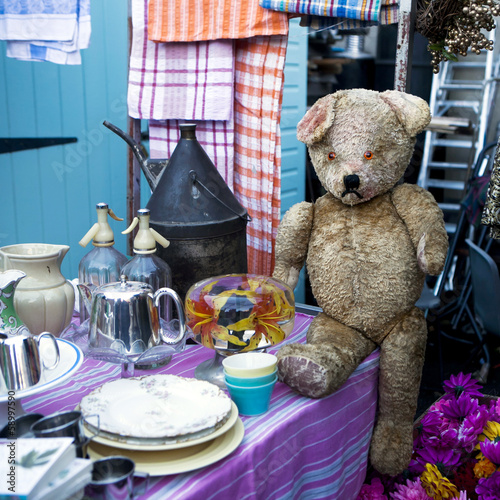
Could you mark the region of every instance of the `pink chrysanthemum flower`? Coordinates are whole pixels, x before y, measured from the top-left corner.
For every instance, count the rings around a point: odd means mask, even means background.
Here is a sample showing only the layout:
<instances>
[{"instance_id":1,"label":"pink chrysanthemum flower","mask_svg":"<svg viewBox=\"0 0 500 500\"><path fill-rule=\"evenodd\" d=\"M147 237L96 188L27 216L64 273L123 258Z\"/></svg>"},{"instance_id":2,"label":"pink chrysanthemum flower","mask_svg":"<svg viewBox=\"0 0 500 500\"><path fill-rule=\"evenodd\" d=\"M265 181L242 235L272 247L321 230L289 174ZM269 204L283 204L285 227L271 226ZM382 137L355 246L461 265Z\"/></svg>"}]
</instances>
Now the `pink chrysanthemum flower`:
<instances>
[{"instance_id":1,"label":"pink chrysanthemum flower","mask_svg":"<svg viewBox=\"0 0 500 500\"><path fill-rule=\"evenodd\" d=\"M469 500L469 498L466 491L460 491L458 496L453 497L451 500Z\"/></svg>"},{"instance_id":2,"label":"pink chrysanthemum flower","mask_svg":"<svg viewBox=\"0 0 500 500\"><path fill-rule=\"evenodd\" d=\"M364 484L361 489L358 495L357 500L388 500L387 496L384 493L384 486L379 478L376 477L372 479L371 484Z\"/></svg>"},{"instance_id":3,"label":"pink chrysanthemum flower","mask_svg":"<svg viewBox=\"0 0 500 500\"><path fill-rule=\"evenodd\" d=\"M407 479L406 484L400 484L395 487L395 491L390 494L390 500L426 500L430 499L421 483L420 478L418 478L414 481L408 480Z\"/></svg>"},{"instance_id":4,"label":"pink chrysanthemum flower","mask_svg":"<svg viewBox=\"0 0 500 500\"><path fill-rule=\"evenodd\" d=\"M476 381L471 378L471 374L463 374L462 372L457 375L451 375L449 380L444 382L443 385L446 395L454 396L457 398L464 393L469 395L471 397L483 397L482 393L477 390L481 387Z\"/></svg>"}]
</instances>

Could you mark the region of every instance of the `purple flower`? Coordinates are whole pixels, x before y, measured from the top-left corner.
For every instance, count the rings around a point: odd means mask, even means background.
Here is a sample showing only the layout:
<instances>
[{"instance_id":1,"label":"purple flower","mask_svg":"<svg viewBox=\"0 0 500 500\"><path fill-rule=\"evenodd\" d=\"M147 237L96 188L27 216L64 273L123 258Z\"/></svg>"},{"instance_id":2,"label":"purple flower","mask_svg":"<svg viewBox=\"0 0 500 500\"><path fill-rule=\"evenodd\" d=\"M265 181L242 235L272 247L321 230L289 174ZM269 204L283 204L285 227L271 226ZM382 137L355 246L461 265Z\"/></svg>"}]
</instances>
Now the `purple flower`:
<instances>
[{"instance_id":1,"label":"purple flower","mask_svg":"<svg viewBox=\"0 0 500 500\"><path fill-rule=\"evenodd\" d=\"M487 439L480 443L480 449L484 456L490 460L494 464L498 467L500 464L500 441L495 440L491 441Z\"/></svg>"},{"instance_id":2,"label":"purple flower","mask_svg":"<svg viewBox=\"0 0 500 500\"><path fill-rule=\"evenodd\" d=\"M457 398L450 399L442 402L444 403L441 406L441 410L444 416L449 419L461 420L470 414L476 411L479 405L477 399L472 399L469 394L463 393Z\"/></svg>"},{"instance_id":3,"label":"purple flower","mask_svg":"<svg viewBox=\"0 0 500 500\"><path fill-rule=\"evenodd\" d=\"M443 386L446 394L453 395L457 398L464 393L465 393L472 397L482 397L482 393L477 390L481 387L475 380L471 379L471 374L463 374L462 372L457 375L451 375L449 380L444 382Z\"/></svg>"},{"instance_id":4,"label":"purple flower","mask_svg":"<svg viewBox=\"0 0 500 500\"><path fill-rule=\"evenodd\" d=\"M414 441L414 448L428 447L434 441L436 445L439 445L438 439L441 433L441 429L443 422L439 415L435 412L428 411L421 419L418 426L416 428L418 434Z\"/></svg>"},{"instance_id":5,"label":"purple flower","mask_svg":"<svg viewBox=\"0 0 500 500\"><path fill-rule=\"evenodd\" d=\"M479 479L478 484L476 487L475 492L479 495L481 500L500 500L500 471L496 471L488 477Z\"/></svg>"},{"instance_id":6,"label":"purple flower","mask_svg":"<svg viewBox=\"0 0 500 500\"><path fill-rule=\"evenodd\" d=\"M379 478L376 477L372 479L371 484L364 484L361 489L358 495L357 500L388 500L387 496L384 493L384 486Z\"/></svg>"},{"instance_id":7,"label":"purple flower","mask_svg":"<svg viewBox=\"0 0 500 500\"><path fill-rule=\"evenodd\" d=\"M390 493L390 500L427 500L431 498L427 494L420 481L420 478L418 478L414 481L407 480L406 485L402 484L396 485L394 492Z\"/></svg>"},{"instance_id":8,"label":"purple flower","mask_svg":"<svg viewBox=\"0 0 500 500\"><path fill-rule=\"evenodd\" d=\"M458 466L460 464L461 454L459 451L449 448L441 447L430 447L417 451L416 460L420 466L420 470L423 472L427 463L434 464L444 476L451 469Z\"/></svg>"},{"instance_id":9,"label":"purple flower","mask_svg":"<svg viewBox=\"0 0 500 500\"><path fill-rule=\"evenodd\" d=\"M496 399L494 399L489 401L487 404L489 416L488 420L494 421L500 423L500 398Z\"/></svg>"},{"instance_id":10,"label":"purple flower","mask_svg":"<svg viewBox=\"0 0 500 500\"><path fill-rule=\"evenodd\" d=\"M478 440L478 436L482 433L484 427L488 421L489 413L480 407L476 411L468 415L457 425L450 425L450 427L442 432L441 437L441 444L446 447L458 449L463 449L466 453L471 453L476 445Z\"/></svg>"}]
</instances>

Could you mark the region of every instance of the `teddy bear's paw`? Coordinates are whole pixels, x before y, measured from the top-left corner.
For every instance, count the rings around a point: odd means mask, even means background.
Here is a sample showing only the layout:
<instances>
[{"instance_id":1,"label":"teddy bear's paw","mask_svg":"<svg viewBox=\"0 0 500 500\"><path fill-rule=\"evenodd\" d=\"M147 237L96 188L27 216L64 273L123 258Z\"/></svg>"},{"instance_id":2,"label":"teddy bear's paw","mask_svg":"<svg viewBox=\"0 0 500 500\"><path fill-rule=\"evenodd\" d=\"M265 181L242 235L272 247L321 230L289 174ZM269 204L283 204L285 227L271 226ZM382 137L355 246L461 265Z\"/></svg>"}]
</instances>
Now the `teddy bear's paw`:
<instances>
[{"instance_id":1,"label":"teddy bear's paw","mask_svg":"<svg viewBox=\"0 0 500 500\"><path fill-rule=\"evenodd\" d=\"M442 242L442 234L432 231L428 233L423 233L419 241L417 249L417 258L420 269L426 274L435 275L439 275L444 266L447 250L447 242Z\"/></svg>"},{"instance_id":2,"label":"teddy bear's paw","mask_svg":"<svg viewBox=\"0 0 500 500\"><path fill-rule=\"evenodd\" d=\"M370 460L373 467L379 472L383 474L388 474L393 476L401 473L407 468L411 460L413 445L413 428L411 423L407 424L395 421L387 421L379 420L375 427L371 442L370 455Z\"/></svg>"},{"instance_id":3,"label":"teddy bear's paw","mask_svg":"<svg viewBox=\"0 0 500 500\"><path fill-rule=\"evenodd\" d=\"M316 360L314 355L317 351L317 347L310 345L292 345L284 346L280 351L278 358L278 366L279 378L290 387L297 392L305 396L312 398L320 398L329 394L333 391L332 387L332 375L330 370L322 364Z\"/></svg>"}]
</instances>

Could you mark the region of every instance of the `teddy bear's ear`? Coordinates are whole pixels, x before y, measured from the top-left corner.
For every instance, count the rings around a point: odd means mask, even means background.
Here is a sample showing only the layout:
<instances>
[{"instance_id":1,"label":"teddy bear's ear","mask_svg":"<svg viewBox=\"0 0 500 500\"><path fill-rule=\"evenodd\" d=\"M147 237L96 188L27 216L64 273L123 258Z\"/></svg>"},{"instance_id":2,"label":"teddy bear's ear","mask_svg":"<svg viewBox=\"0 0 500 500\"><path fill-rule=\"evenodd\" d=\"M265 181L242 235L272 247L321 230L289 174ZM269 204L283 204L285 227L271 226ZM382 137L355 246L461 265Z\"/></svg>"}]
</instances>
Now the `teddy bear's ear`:
<instances>
[{"instance_id":1,"label":"teddy bear's ear","mask_svg":"<svg viewBox=\"0 0 500 500\"><path fill-rule=\"evenodd\" d=\"M297 139L307 145L310 145L320 141L333 122L334 116L334 104L338 96L338 93L334 93L318 99L312 107L307 112L298 124L297 127Z\"/></svg>"},{"instance_id":2,"label":"teddy bear's ear","mask_svg":"<svg viewBox=\"0 0 500 500\"><path fill-rule=\"evenodd\" d=\"M426 101L416 96L402 92L401 91L385 91L379 95L392 109L395 113L410 137L414 137L423 130L429 124L431 117L429 107Z\"/></svg>"}]
</instances>

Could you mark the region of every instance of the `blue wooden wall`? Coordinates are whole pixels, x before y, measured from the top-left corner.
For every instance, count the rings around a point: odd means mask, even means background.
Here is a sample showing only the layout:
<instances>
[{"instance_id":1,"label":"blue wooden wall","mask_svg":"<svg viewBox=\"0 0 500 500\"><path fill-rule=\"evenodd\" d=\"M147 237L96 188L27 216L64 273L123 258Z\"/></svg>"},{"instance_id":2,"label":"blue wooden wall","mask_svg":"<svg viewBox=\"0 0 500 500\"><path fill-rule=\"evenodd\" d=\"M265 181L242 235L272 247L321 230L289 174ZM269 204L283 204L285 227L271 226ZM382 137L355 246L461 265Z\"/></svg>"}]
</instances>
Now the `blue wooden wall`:
<instances>
[{"instance_id":1,"label":"blue wooden wall","mask_svg":"<svg viewBox=\"0 0 500 500\"><path fill-rule=\"evenodd\" d=\"M103 120L108 120L126 131L127 53L127 3L122 0L91 2L92 28L91 47L82 51L82 66L62 66L51 63L23 62L5 57L5 42L0 42L0 137L78 137L76 143L0 155L0 180L3 210L0 226L0 246L17 243L39 242L68 244L71 248L63 263L63 274L70 279L76 277L79 261L92 247L82 248L77 243L95 221L95 203L106 202L122 218L126 213L126 169L127 147L124 142L102 125ZM283 176L282 184L283 212L293 204L304 199L305 165L305 148L295 137L297 123L305 112L307 68L307 29L298 27L298 20L292 22L285 74L285 87L282 118ZM127 240L121 233L127 223L109 220L115 232L116 248L125 253ZM146 206L148 195L148 186L143 178L141 189L141 205Z\"/></svg>"},{"instance_id":2,"label":"blue wooden wall","mask_svg":"<svg viewBox=\"0 0 500 500\"><path fill-rule=\"evenodd\" d=\"M0 137L78 137L78 143L0 155L0 180L3 208L0 226L0 245L34 242L69 244L71 248L63 264L63 272L67 278L77 277L78 261L91 248L83 249L77 243L95 221L95 203L107 201L117 214L124 216L126 203L126 146L101 124L106 119L122 127L126 127L127 37L127 3L122 0L91 2L92 28L91 47L82 51L82 66L62 66L51 63L19 61L5 57L5 42L0 42ZM112 221L117 230L117 246L125 250L125 239L119 232L125 224Z\"/></svg>"},{"instance_id":3,"label":"blue wooden wall","mask_svg":"<svg viewBox=\"0 0 500 500\"><path fill-rule=\"evenodd\" d=\"M308 50L307 33L307 28L299 26L299 19L293 19L290 23L290 30L285 68L285 82L283 98L281 123L282 143L282 168L281 191L281 217L294 204L305 199L305 176L306 150L305 145L296 139L296 125L305 114L307 103L307 54ZM305 274L302 270L298 284L295 290L296 302L305 302Z\"/></svg>"}]
</instances>

